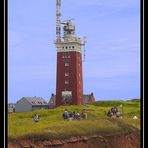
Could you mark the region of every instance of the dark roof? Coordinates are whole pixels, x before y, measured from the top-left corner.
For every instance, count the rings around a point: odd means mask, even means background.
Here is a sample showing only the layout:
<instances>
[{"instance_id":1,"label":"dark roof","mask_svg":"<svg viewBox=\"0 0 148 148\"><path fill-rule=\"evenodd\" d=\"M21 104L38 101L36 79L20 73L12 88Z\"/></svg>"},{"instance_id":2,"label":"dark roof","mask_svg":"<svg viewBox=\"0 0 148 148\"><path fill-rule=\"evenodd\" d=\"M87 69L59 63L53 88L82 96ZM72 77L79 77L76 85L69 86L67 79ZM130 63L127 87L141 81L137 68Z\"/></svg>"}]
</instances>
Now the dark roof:
<instances>
[{"instance_id":1,"label":"dark roof","mask_svg":"<svg viewBox=\"0 0 148 148\"><path fill-rule=\"evenodd\" d=\"M14 107L15 105L15 103L8 103L8 106L10 106Z\"/></svg>"},{"instance_id":2,"label":"dark roof","mask_svg":"<svg viewBox=\"0 0 148 148\"><path fill-rule=\"evenodd\" d=\"M35 105L47 105L47 102L41 97L23 97L20 101L19 99L20 102L22 99L26 99L30 104Z\"/></svg>"},{"instance_id":3,"label":"dark roof","mask_svg":"<svg viewBox=\"0 0 148 148\"><path fill-rule=\"evenodd\" d=\"M50 106L51 105L55 105L56 95L52 95L49 101Z\"/></svg>"}]
</instances>

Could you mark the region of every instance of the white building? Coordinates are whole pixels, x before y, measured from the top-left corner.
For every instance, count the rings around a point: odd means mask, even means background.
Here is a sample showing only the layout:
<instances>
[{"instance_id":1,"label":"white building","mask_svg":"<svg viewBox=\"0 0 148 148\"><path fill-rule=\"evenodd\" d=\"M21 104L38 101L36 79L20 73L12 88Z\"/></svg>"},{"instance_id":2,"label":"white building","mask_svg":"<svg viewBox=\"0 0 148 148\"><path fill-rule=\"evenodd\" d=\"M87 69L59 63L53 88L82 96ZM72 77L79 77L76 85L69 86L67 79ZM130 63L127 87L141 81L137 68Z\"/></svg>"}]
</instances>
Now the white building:
<instances>
[{"instance_id":1,"label":"white building","mask_svg":"<svg viewBox=\"0 0 148 148\"><path fill-rule=\"evenodd\" d=\"M44 109L48 109L49 104L48 106L48 104L43 98L39 97L23 97L18 101L17 102L15 106L15 112L27 112L35 110Z\"/></svg>"}]
</instances>

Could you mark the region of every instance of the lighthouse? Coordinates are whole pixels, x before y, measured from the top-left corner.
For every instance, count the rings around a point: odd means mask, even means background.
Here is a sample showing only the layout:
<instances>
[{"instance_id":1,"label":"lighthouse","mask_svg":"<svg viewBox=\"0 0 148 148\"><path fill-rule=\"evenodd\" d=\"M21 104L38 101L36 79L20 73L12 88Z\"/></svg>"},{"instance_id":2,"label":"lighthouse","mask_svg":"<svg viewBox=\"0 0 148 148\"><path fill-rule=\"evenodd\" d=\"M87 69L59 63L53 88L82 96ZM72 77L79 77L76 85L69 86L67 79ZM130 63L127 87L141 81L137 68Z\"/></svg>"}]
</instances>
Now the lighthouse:
<instances>
[{"instance_id":1,"label":"lighthouse","mask_svg":"<svg viewBox=\"0 0 148 148\"><path fill-rule=\"evenodd\" d=\"M83 86L82 67L82 48L83 44L80 38L76 36L75 31L75 26L73 21L71 20L66 20L62 22L60 20L61 13L60 12L61 0L56 0L56 39L55 43L57 51L57 58L56 77L56 106L65 105L79 105L83 104L84 100L83 95ZM63 30L63 34L61 38L61 30ZM62 25L62 29L61 29L61 25Z\"/></svg>"}]
</instances>

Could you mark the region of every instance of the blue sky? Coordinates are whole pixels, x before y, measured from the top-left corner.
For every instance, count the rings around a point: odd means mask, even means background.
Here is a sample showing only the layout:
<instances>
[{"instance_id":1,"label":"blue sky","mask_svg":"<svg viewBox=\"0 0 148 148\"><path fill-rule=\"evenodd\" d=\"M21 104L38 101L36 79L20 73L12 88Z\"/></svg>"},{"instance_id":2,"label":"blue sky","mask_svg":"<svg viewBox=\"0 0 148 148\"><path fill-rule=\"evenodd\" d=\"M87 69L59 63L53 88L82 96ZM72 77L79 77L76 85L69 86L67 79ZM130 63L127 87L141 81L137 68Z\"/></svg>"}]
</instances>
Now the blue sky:
<instances>
[{"instance_id":1,"label":"blue sky","mask_svg":"<svg viewBox=\"0 0 148 148\"><path fill-rule=\"evenodd\" d=\"M140 98L140 0L66 0L62 0L61 13L62 13L61 20L74 18L74 22L76 26L76 34L80 37L87 36L86 53L86 59L83 65L83 78L84 92L85 94L93 92L96 100L123 99ZM56 87L56 49L54 44L55 36L55 27L56 23L55 12L55 4L56 0L8 0L8 102L12 102L14 103L24 96L38 96L42 97L48 102L52 93L55 93Z\"/></svg>"}]
</instances>

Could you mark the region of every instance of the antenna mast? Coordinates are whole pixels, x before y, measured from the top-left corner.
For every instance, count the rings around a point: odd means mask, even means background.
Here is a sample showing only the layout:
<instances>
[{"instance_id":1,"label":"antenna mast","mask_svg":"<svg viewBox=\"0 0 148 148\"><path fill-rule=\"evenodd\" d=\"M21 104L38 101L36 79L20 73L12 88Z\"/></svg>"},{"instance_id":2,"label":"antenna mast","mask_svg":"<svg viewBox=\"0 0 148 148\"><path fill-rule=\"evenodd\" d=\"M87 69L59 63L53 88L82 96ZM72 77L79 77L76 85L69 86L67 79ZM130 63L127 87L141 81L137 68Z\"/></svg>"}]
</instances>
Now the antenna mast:
<instances>
[{"instance_id":1,"label":"antenna mast","mask_svg":"<svg viewBox=\"0 0 148 148\"><path fill-rule=\"evenodd\" d=\"M86 38L86 36L84 36L83 39L83 43L80 45L84 46L84 51L83 55L84 53L83 58L83 62L85 62L86 53L85 44L87 43Z\"/></svg>"},{"instance_id":2,"label":"antenna mast","mask_svg":"<svg viewBox=\"0 0 148 148\"><path fill-rule=\"evenodd\" d=\"M61 4L61 0L56 0L56 41L61 41L61 31L60 27L61 29L60 25L61 21L60 23L60 17L61 15L60 10Z\"/></svg>"}]
</instances>

